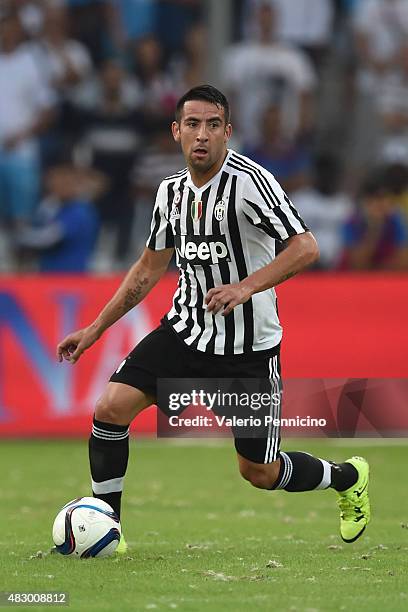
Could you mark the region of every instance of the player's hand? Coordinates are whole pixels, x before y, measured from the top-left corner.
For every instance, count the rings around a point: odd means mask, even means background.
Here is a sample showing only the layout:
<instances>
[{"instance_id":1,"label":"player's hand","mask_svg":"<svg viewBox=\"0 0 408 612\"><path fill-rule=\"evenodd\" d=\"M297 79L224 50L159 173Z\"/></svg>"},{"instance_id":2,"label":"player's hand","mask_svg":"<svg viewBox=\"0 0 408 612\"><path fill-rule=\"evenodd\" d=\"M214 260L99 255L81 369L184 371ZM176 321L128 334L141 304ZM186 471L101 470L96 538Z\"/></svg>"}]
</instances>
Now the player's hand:
<instances>
[{"instance_id":1,"label":"player's hand","mask_svg":"<svg viewBox=\"0 0 408 612\"><path fill-rule=\"evenodd\" d=\"M69 334L62 342L60 342L57 347L57 359L61 363L64 359L72 364L76 363L84 351L94 344L99 337L96 331L92 327L88 327Z\"/></svg>"},{"instance_id":2,"label":"player's hand","mask_svg":"<svg viewBox=\"0 0 408 612\"><path fill-rule=\"evenodd\" d=\"M226 316L231 313L235 306L242 304L248 301L252 294L248 287L240 283L234 284L223 285L209 290L204 301L207 305L207 310L215 314L216 314L223 309L222 316Z\"/></svg>"}]
</instances>

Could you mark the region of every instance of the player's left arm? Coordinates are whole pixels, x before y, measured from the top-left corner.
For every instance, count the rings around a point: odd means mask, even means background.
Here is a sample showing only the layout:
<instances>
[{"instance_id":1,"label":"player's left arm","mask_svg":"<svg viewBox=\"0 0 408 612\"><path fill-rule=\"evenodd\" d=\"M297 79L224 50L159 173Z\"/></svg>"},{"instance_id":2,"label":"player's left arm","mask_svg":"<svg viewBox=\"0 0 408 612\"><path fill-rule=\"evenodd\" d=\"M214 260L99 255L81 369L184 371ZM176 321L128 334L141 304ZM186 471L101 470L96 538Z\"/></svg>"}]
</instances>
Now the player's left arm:
<instances>
[{"instance_id":1,"label":"player's left arm","mask_svg":"<svg viewBox=\"0 0 408 612\"><path fill-rule=\"evenodd\" d=\"M267 290L283 282L296 274L317 260L319 256L319 251L316 240L288 197L274 177L265 171L262 177L262 183L252 176L248 177L243 187L241 202L242 208L242 213L249 223L285 245L284 249L270 263L256 271L238 283L215 287L208 292L205 299L207 309L215 314L222 310L223 316L227 316L235 306L246 302L256 293Z\"/></svg>"},{"instance_id":2,"label":"player's left arm","mask_svg":"<svg viewBox=\"0 0 408 612\"><path fill-rule=\"evenodd\" d=\"M253 294L267 290L289 279L316 261L319 256L319 250L314 237L310 231L290 237L286 242L286 248L269 264L253 273L240 282L235 284L223 285L209 290L206 297L207 309L215 314L224 308L222 315L227 316L235 306L247 302Z\"/></svg>"}]
</instances>

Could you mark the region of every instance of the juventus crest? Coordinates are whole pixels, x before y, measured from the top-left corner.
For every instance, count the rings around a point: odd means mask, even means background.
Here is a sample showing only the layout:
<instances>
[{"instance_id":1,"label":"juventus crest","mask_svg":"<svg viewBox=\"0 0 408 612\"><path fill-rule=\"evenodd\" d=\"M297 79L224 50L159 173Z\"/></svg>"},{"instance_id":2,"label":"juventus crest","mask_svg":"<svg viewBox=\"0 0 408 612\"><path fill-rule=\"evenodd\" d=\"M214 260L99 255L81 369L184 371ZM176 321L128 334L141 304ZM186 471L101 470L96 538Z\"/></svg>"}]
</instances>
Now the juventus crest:
<instances>
[{"instance_id":1,"label":"juventus crest","mask_svg":"<svg viewBox=\"0 0 408 612\"><path fill-rule=\"evenodd\" d=\"M226 203L224 199L220 199L216 204L214 208L214 215L217 221L221 221L224 219L225 213L225 209Z\"/></svg>"}]
</instances>

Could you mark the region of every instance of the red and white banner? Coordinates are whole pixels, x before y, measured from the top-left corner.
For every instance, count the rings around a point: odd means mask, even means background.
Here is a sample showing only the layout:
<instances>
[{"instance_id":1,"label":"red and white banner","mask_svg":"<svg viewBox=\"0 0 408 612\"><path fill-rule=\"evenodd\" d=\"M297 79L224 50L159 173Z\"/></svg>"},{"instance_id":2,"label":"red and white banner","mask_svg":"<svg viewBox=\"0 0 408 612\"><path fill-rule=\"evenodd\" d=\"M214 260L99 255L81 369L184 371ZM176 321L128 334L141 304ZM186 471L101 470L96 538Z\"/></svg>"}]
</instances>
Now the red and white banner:
<instances>
[{"instance_id":1,"label":"red and white banner","mask_svg":"<svg viewBox=\"0 0 408 612\"><path fill-rule=\"evenodd\" d=\"M58 363L55 356L55 346L66 334L91 322L119 285L120 277L52 276L6 277L0 278L0 436L75 436L88 434L94 404L110 375L133 346L159 323L160 319L169 308L177 277L170 273L155 288L144 302L106 332L96 345L86 352L75 366ZM352 274L305 274L278 287L279 313L285 329L282 353L283 378L327 378L408 378L408 275ZM154 433L156 424L155 409L150 409L136 419L134 429L141 433ZM297 415L302 402L296 403ZM405 425L401 416L401 429ZM389 407L384 405L385 414Z\"/></svg>"}]
</instances>

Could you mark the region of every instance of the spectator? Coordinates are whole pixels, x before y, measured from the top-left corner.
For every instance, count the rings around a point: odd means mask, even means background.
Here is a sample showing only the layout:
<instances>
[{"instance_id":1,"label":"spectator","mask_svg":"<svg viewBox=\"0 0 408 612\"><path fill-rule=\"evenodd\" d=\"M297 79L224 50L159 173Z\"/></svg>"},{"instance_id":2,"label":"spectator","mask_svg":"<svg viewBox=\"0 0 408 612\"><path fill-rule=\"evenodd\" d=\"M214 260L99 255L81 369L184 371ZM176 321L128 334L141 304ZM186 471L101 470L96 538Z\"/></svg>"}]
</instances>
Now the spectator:
<instances>
[{"instance_id":1,"label":"spectator","mask_svg":"<svg viewBox=\"0 0 408 612\"><path fill-rule=\"evenodd\" d=\"M357 98L355 102L354 117L350 123L351 127L350 162L359 171L368 165L373 164L380 148L383 128L378 110L378 95L381 90L381 84L394 70L394 66L398 61L402 47L406 44L408 36L408 2L404 0L367 0L358 4L355 10L354 27L355 45L358 63L357 78Z\"/></svg>"},{"instance_id":2,"label":"spectator","mask_svg":"<svg viewBox=\"0 0 408 612\"><path fill-rule=\"evenodd\" d=\"M153 36L146 36L138 41L134 49L135 65L135 74L139 81L143 90L144 104L144 111L149 122L153 122L158 118L169 115L174 112L175 107L178 95L173 77L164 69L163 50L158 39Z\"/></svg>"},{"instance_id":3,"label":"spectator","mask_svg":"<svg viewBox=\"0 0 408 612\"><path fill-rule=\"evenodd\" d=\"M109 21L110 37L117 50L123 52L127 52L135 42L142 38L155 35L157 19L157 0L109 0L108 8L109 10Z\"/></svg>"},{"instance_id":4,"label":"spectator","mask_svg":"<svg viewBox=\"0 0 408 612\"><path fill-rule=\"evenodd\" d=\"M304 50L316 66L320 67L327 53L331 40L334 17L334 0L269 0L270 4L277 9L277 23L276 38L296 46ZM247 12L252 13L254 8L259 4L261 0L247 0Z\"/></svg>"},{"instance_id":5,"label":"spectator","mask_svg":"<svg viewBox=\"0 0 408 612\"><path fill-rule=\"evenodd\" d=\"M1 43L0 60L0 219L6 220L13 227L30 217L38 200L38 192L40 180L40 162L38 137L50 126L54 115L55 96L42 77L29 46L22 43L23 35L18 13L6 12L0 15L0 39Z\"/></svg>"},{"instance_id":6,"label":"spectator","mask_svg":"<svg viewBox=\"0 0 408 612\"><path fill-rule=\"evenodd\" d=\"M172 70L175 77L176 88L180 97L185 92L205 81L206 63L206 59L207 31L205 26L202 22L198 22L188 30L184 44L183 54L174 61Z\"/></svg>"},{"instance_id":7,"label":"spectator","mask_svg":"<svg viewBox=\"0 0 408 612\"><path fill-rule=\"evenodd\" d=\"M131 75L124 69L122 61L117 58L112 58L105 60L99 72L93 72L91 77L86 80L76 92L72 102L74 116L77 111L85 110L91 110L99 105L104 88L101 76L105 67L110 64L117 67L123 75L120 80L120 97L123 103L129 108L135 109L142 106L144 98L142 87L137 78Z\"/></svg>"},{"instance_id":8,"label":"spectator","mask_svg":"<svg viewBox=\"0 0 408 612\"><path fill-rule=\"evenodd\" d=\"M317 267L325 269L334 269L339 265L343 247L343 231L344 225L352 213L353 206L350 197L340 188L341 178L341 170L339 161L330 154L321 154L315 159L312 175L312 184L292 193L291 197L295 206L315 236L319 245L320 257Z\"/></svg>"},{"instance_id":9,"label":"spectator","mask_svg":"<svg viewBox=\"0 0 408 612\"><path fill-rule=\"evenodd\" d=\"M69 22L66 7L53 4L47 8L44 14L44 26L42 35L33 47L36 53L36 59L43 73L49 80L50 84L58 94L58 119L53 127L42 140L42 159L45 166L55 163L56 159L65 159L70 158L72 144L71 106L81 95L82 87L85 83L92 70L92 61L88 50L82 43L67 36L67 31Z\"/></svg>"},{"instance_id":10,"label":"spectator","mask_svg":"<svg viewBox=\"0 0 408 612\"><path fill-rule=\"evenodd\" d=\"M364 91L376 92L377 79L390 70L408 36L408 3L404 0L367 0L358 5L355 12L354 24L355 30L356 48L360 65L359 83Z\"/></svg>"},{"instance_id":11,"label":"spectator","mask_svg":"<svg viewBox=\"0 0 408 612\"><path fill-rule=\"evenodd\" d=\"M44 12L46 8L46 0L14 0L14 4L18 13L23 29L29 39L34 39L38 37L42 31L44 20ZM57 0L54 2L60 4L63 0Z\"/></svg>"},{"instance_id":12,"label":"spectator","mask_svg":"<svg viewBox=\"0 0 408 612\"><path fill-rule=\"evenodd\" d=\"M127 97L127 74L117 61L109 60L103 65L100 74L99 93L92 106L78 110L77 123L78 132L84 134L81 140L82 153L86 152L89 164L109 178L109 187L97 202L103 226L113 228L115 235L114 257L120 261L125 262L128 254L133 218L133 202L130 191L130 174L139 151L143 134L143 117L135 108L132 97Z\"/></svg>"},{"instance_id":13,"label":"spectator","mask_svg":"<svg viewBox=\"0 0 408 612\"><path fill-rule=\"evenodd\" d=\"M310 130L312 123L312 95L316 82L316 76L312 65L303 52L278 41L276 37L276 13L268 3L263 2L257 10L256 15L259 33L256 40L236 44L226 50L224 65L224 81L230 92L230 97L235 100L236 116L235 123L244 142L253 147L259 143L260 131L257 127L257 119L268 104L279 104L283 110L283 129L285 136L290 136Z\"/></svg>"},{"instance_id":14,"label":"spectator","mask_svg":"<svg viewBox=\"0 0 408 612\"><path fill-rule=\"evenodd\" d=\"M35 215L32 225L21 229L17 237L20 248L36 253L39 258L39 268L41 272L79 273L87 271L96 241L98 229L98 218L95 208L86 193L86 187L87 177L80 171L69 165L52 167L47 173L45 181L47 193L47 197L42 201Z\"/></svg>"},{"instance_id":15,"label":"spectator","mask_svg":"<svg viewBox=\"0 0 408 612\"><path fill-rule=\"evenodd\" d=\"M334 4L333 0L275 0L279 14L279 37L283 40L291 43L302 48L319 67L326 54L331 40L334 15Z\"/></svg>"},{"instance_id":16,"label":"spectator","mask_svg":"<svg viewBox=\"0 0 408 612\"><path fill-rule=\"evenodd\" d=\"M99 65L104 60L109 37L109 0L64 0L69 12L69 31L72 38L83 43L88 50L94 64Z\"/></svg>"},{"instance_id":17,"label":"spectator","mask_svg":"<svg viewBox=\"0 0 408 612\"><path fill-rule=\"evenodd\" d=\"M405 221L401 213L394 205L393 198L381 173L377 171L363 186L361 197L361 206L345 225L344 234L344 250L342 267L357 270L365 269L370 270L404 270L408 268L408 233Z\"/></svg>"},{"instance_id":18,"label":"spectator","mask_svg":"<svg viewBox=\"0 0 408 612\"><path fill-rule=\"evenodd\" d=\"M243 153L270 171L277 179L286 191L290 192L300 188L306 183L306 176L308 175L311 163L311 155L307 145L303 145L295 138L287 138L282 131L282 108L277 105L271 105L266 108L259 121L261 126L261 135L259 143L256 148L244 148Z\"/></svg>"},{"instance_id":19,"label":"spectator","mask_svg":"<svg viewBox=\"0 0 408 612\"><path fill-rule=\"evenodd\" d=\"M164 48L167 56L171 56L181 51L183 46L183 42L188 36L189 31L193 26L197 22L202 18L203 4L203 0L158 0L156 34Z\"/></svg>"},{"instance_id":20,"label":"spectator","mask_svg":"<svg viewBox=\"0 0 408 612\"><path fill-rule=\"evenodd\" d=\"M408 150L408 42L401 49L393 67L379 82L377 97L377 109L382 123L381 128L380 156L387 155L387 151L394 148L395 144L401 145L405 142L405 149Z\"/></svg>"},{"instance_id":21,"label":"spectator","mask_svg":"<svg viewBox=\"0 0 408 612\"><path fill-rule=\"evenodd\" d=\"M174 117L164 117L160 120L156 121L149 136L149 146L142 152L132 173L134 198L136 204L133 240L134 247L132 256L138 257L144 247L151 221L152 208L158 187L164 176L169 176L179 171L186 164L178 146L174 141L170 127Z\"/></svg>"},{"instance_id":22,"label":"spectator","mask_svg":"<svg viewBox=\"0 0 408 612\"><path fill-rule=\"evenodd\" d=\"M408 223L408 156L407 156L404 163L399 162L394 162L385 167L385 179L387 182L388 187L393 199L395 206L401 210L404 215L406 223Z\"/></svg>"},{"instance_id":23,"label":"spectator","mask_svg":"<svg viewBox=\"0 0 408 612\"><path fill-rule=\"evenodd\" d=\"M45 14L44 27L42 37L40 41L40 48L43 54L41 58L43 68L47 73L54 88L59 91L61 96L71 98L77 85L88 76L92 69L92 61L88 50L81 42L67 37L68 22L66 9L62 7L49 7Z\"/></svg>"}]
</instances>

